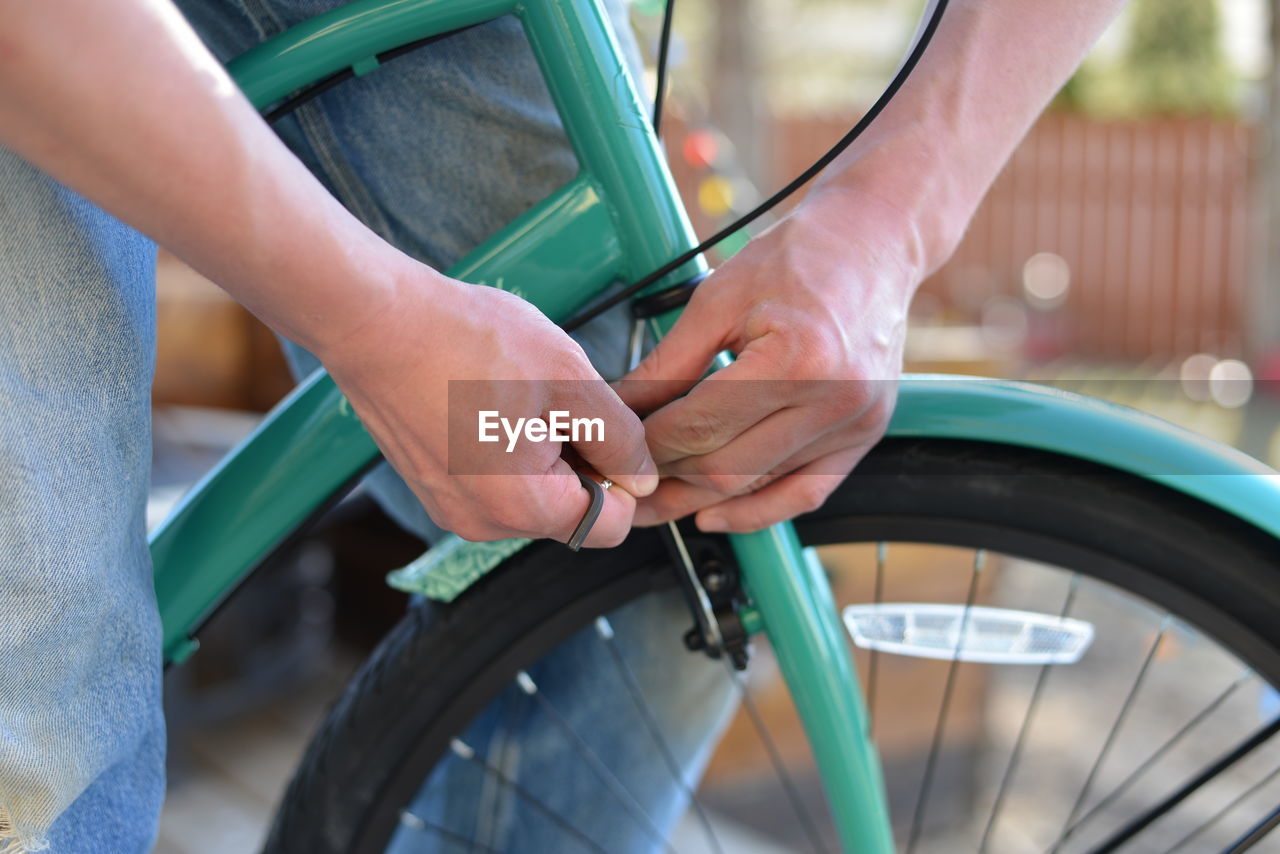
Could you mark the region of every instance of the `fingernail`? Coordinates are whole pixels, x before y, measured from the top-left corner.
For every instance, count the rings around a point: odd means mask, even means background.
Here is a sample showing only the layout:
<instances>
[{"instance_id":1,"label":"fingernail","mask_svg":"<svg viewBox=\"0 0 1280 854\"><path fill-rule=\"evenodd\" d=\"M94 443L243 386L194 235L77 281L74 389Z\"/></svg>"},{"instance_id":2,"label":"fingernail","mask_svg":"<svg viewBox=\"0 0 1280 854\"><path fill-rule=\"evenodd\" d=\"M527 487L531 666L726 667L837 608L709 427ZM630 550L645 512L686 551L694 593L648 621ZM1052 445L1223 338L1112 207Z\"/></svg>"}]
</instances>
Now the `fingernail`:
<instances>
[{"instance_id":1,"label":"fingernail","mask_svg":"<svg viewBox=\"0 0 1280 854\"><path fill-rule=\"evenodd\" d=\"M642 497L650 495L657 489L659 482L659 476L653 458L646 453L644 461L635 476L635 486L637 490L636 497Z\"/></svg>"},{"instance_id":2,"label":"fingernail","mask_svg":"<svg viewBox=\"0 0 1280 854\"><path fill-rule=\"evenodd\" d=\"M711 533L728 532L728 521L719 515L711 514L698 514L695 521L698 529L704 532Z\"/></svg>"}]
</instances>

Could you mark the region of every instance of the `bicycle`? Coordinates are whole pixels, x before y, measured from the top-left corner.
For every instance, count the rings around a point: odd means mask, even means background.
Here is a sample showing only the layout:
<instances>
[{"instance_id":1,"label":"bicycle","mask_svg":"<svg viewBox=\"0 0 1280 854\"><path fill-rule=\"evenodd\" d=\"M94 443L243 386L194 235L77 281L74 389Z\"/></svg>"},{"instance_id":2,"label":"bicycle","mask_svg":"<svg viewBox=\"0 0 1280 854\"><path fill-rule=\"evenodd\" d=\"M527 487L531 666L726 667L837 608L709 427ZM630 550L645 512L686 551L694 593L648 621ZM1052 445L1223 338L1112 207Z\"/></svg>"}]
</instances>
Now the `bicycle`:
<instances>
[{"instance_id":1,"label":"bicycle","mask_svg":"<svg viewBox=\"0 0 1280 854\"><path fill-rule=\"evenodd\" d=\"M890 852L895 845L870 717L818 546L876 543L874 610L844 614L859 646L871 650L866 696L874 701L879 651L908 646L946 662L945 691L906 848L918 846L959 663L974 658L971 635L1007 657L1020 637L1034 637L1023 658L1038 668L1032 708L1053 665L1083 653L1085 631L1068 615L1081 587L1101 581L1159 609L1162 623L1131 691L1135 694L1171 625L1185 626L1275 685L1280 680L1280 547L1280 479L1260 464L1133 412L1023 384L907 377L888 436L821 510L755 534L714 538L679 528L634 533L619 552L570 555L556 544L515 541L479 545L449 538L392 578L395 585L440 602L448 619L427 622L422 606L410 612L358 674L316 738L293 783L268 844L268 851L382 851L397 832L440 832L403 808L444 755L479 761L456 736L495 693L513 682L536 694L526 670L558 644L594 623L601 644L613 639L605 614L654 590L679 586L688 597L695 624L686 645L743 668L751 639L767 640L803 723L842 849L852 852ZM232 63L232 73L257 108L277 111L416 48L500 15L515 14L526 28L582 172L447 272L477 285L518 281L525 298L557 322L599 309L601 293L619 280L633 283L606 303L641 294L639 317L654 336L668 330L707 265L675 192L647 115L595 0L517 3L506 0L359 0L275 37ZM328 376L321 370L301 383L154 531L151 544L168 664L191 656L200 624L273 549L344 494L378 458L378 451ZM930 643L907 637L906 620L924 638L928 612L883 608L885 554L890 541L957 546L975 550L963 605L937 613ZM1012 609L979 610L980 573L996 552L1069 569L1065 602L1053 613L1014 618ZM1097 843L1097 851L1116 850L1275 735L1277 718ZM1099 807L1087 798L1128 709L1125 704L1052 847L1057 851ZM1011 790L1012 758L978 847L985 849ZM784 786L815 849L827 845L784 776ZM1247 848L1280 819L1274 810L1230 850ZM1029 712L1014 743L1015 758L1025 746Z\"/></svg>"}]
</instances>

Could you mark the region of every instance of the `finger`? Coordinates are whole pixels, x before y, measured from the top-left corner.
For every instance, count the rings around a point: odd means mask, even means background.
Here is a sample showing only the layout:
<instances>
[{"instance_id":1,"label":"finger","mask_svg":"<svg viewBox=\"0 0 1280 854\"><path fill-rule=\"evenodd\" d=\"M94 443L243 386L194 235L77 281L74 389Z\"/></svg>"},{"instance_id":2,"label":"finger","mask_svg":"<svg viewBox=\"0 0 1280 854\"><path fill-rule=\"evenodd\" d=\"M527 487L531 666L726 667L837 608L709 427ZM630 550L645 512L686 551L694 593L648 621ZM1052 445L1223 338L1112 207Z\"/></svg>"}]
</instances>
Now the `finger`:
<instances>
[{"instance_id":1,"label":"finger","mask_svg":"<svg viewBox=\"0 0 1280 854\"><path fill-rule=\"evenodd\" d=\"M726 312L715 311L704 291L697 291L671 329L633 370L613 384L623 401L636 412L646 413L654 410L688 390L704 376L716 355L728 347L730 331Z\"/></svg>"},{"instance_id":2,"label":"finger","mask_svg":"<svg viewBox=\"0 0 1280 854\"><path fill-rule=\"evenodd\" d=\"M747 352L737 361L694 386L687 395L669 403L647 417L644 423L650 449L658 466L687 457L707 455L723 447L752 427L792 403L796 389L783 380L762 380L756 353Z\"/></svg>"},{"instance_id":3,"label":"finger","mask_svg":"<svg viewBox=\"0 0 1280 854\"><path fill-rule=\"evenodd\" d=\"M578 440L570 442L571 447L592 469L619 485L633 496L651 494L658 485L657 468L648 448L644 426L638 417L605 381L573 382L567 393L574 400L569 411L573 413L588 413L600 422L599 429L589 426L578 434Z\"/></svg>"},{"instance_id":4,"label":"finger","mask_svg":"<svg viewBox=\"0 0 1280 854\"><path fill-rule=\"evenodd\" d=\"M619 485L615 484L603 491L603 506L582 545L588 548L606 548L619 545L630 531L636 504L635 498ZM549 476L555 480L555 490L560 494L556 504L558 521L551 538L567 543L590 508L593 493L582 485L578 477L567 465L556 467L556 475Z\"/></svg>"},{"instance_id":5,"label":"finger","mask_svg":"<svg viewBox=\"0 0 1280 854\"><path fill-rule=\"evenodd\" d=\"M645 527L683 518L703 508L723 502L725 496L713 490L702 488L677 479L664 479L658 488L654 493L637 501L633 525L639 527Z\"/></svg>"},{"instance_id":6,"label":"finger","mask_svg":"<svg viewBox=\"0 0 1280 854\"><path fill-rule=\"evenodd\" d=\"M633 525L637 527L647 527L683 518L704 508L724 503L727 493L672 477L663 479L658 489L651 495L638 500ZM820 443L783 462L776 470L763 474L749 476L749 480L731 494L740 495L758 491L793 472L809 462L849 446L849 441L843 440L838 442Z\"/></svg>"},{"instance_id":7,"label":"finger","mask_svg":"<svg viewBox=\"0 0 1280 854\"><path fill-rule=\"evenodd\" d=\"M819 508L872 446L865 445L845 449L814 461L795 472L756 492L734 498L698 512L696 522L699 529L708 532L726 532L743 533L760 530Z\"/></svg>"},{"instance_id":8,"label":"finger","mask_svg":"<svg viewBox=\"0 0 1280 854\"><path fill-rule=\"evenodd\" d=\"M794 407L775 412L710 454L683 457L672 462L659 462L659 472L726 495L735 494L748 488L763 476L778 472L787 473L840 447L829 442L830 433L841 425L821 423L820 413L809 407Z\"/></svg>"}]
</instances>

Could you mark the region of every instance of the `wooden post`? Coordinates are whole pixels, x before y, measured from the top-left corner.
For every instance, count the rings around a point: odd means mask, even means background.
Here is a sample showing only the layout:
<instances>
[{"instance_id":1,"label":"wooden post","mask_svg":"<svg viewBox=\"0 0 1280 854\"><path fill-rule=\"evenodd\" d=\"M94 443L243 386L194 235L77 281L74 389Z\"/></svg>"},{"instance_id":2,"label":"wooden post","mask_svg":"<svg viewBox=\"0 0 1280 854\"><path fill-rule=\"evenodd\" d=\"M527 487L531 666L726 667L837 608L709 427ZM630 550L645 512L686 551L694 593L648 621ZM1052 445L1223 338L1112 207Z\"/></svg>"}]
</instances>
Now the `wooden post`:
<instances>
[{"instance_id":1,"label":"wooden post","mask_svg":"<svg viewBox=\"0 0 1280 854\"><path fill-rule=\"evenodd\" d=\"M1246 296L1242 303L1244 313L1245 349L1250 359L1274 358L1280 346L1280 235L1276 232L1280 224L1280 59L1275 55L1280 46L1280 0L1271 0L1269 30L1273 58L1266 79L1265 107L1259 123L1261 136L1255 168L1255 232L1254 267Z\"/></svg>"},{"instance_id":2,"label":"wooden post","mask_svg":"<svg viewBox=\"0 0 1280 854\"><path fill-rule=\"evenodd\" d=\"M765 191L775 184L769 168L769 139L773 130L764 96L758 46L759 32L753 18L754 0L717 0L714 21L715 40L709 106L713 123L734 143L739 165L748 177Z\"/></svg>"}]
</instances>

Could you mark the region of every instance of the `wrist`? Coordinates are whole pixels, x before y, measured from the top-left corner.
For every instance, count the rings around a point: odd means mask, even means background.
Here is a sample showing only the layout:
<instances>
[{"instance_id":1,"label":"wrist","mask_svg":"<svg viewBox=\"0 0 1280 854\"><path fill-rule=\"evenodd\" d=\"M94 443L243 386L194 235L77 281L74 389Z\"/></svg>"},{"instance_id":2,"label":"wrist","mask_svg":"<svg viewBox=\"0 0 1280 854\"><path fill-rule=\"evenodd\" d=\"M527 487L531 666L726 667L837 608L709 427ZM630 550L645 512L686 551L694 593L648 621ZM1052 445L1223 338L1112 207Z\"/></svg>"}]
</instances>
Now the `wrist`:
<instances>
[{"instance_id":1,"label":"wrist","mask_svg":"<svg viewBox=\"0 0 1280 854\"><path fill-rule=\"evenodd\" d=\"M441 292L452 283L445 276L385 246L364 259L346 258L354 263L339 263L304 286L294 290L295 298L283 325L289 328L281 332L327 364L331 360L365 359L369 346L376 347L395 335L405 313L422 314L418 306L438 310L450 302Z\"/></svg>"},{"instance_id":2,"label":"wrist","mask_svg":"<svg viewBox=\"0 0 1280 854\"><path fill-rule=\"evenodd\" d=\"M903 262L912 266L921 280L936 270L954 253L982 193L965 186L965 178L936 143L937 136L928 132L923 122L870 141L847 152L820 178L805 199L804 205L822 209L825 215L856 228L865 228L869 217L874 217L878 226L899 232L895 242L903 248Z\"/></svg>"}]
</instances>

